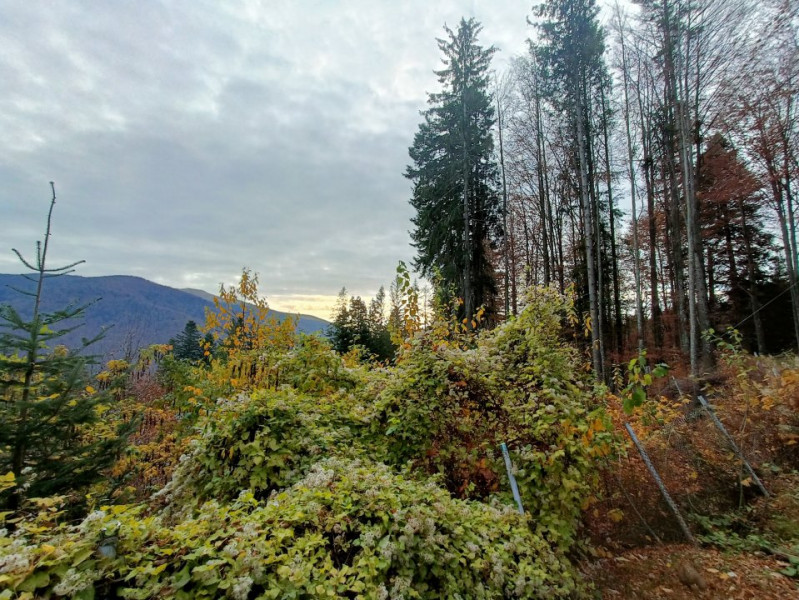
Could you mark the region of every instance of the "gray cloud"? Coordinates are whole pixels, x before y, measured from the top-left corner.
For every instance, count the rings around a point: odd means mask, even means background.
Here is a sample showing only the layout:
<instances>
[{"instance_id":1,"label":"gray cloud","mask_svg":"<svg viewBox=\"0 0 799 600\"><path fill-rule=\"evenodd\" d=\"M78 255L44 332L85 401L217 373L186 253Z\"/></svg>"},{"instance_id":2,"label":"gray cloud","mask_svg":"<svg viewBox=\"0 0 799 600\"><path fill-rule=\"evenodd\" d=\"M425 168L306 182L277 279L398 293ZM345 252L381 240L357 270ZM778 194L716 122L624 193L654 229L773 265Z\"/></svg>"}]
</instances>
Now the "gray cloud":
<instances>
[{"instance_id":1,"label":"gray cloud","mask_svg":"<svg viewBox=\"0 0 799 600\"><path fill-rule=\"evenodd\" d=\"M461 16L475 16L485 24L481 42L501 47L500 63L524 48L528 2L425 2L242 0L238 2L23 2L0 0L0 78L4 83L0 103L0 130L5 144L0 160L0 272L20 270L8 248L30 249L40 236L49 197L48 180L56 181L59 198L54 226L53 257L67 261L86 258L82 275L135 274L177 287L190 286L214 291L220 282L233 282L244 264L261 273L261 286L279 308L279 298L334 296L342 285L366 296L391 279L397 260L411 261L409 184L402 176L427 91L437 90L434 69L441 65L436 42L445 21L454 27Z\"/></svg>"}]
</instances>

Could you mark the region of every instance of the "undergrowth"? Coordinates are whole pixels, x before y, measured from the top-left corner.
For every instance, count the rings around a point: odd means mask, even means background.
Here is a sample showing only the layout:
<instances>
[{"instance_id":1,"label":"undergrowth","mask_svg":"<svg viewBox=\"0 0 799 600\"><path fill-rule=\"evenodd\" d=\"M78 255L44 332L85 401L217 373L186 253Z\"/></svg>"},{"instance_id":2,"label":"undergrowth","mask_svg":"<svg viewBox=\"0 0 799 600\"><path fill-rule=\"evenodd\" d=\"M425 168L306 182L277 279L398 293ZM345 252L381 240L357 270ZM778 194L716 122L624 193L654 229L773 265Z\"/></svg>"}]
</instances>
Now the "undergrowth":
<instances>
[{"instance_id":1,"label":"undergrowth","mask_svg":"<svg viewBox=\"0 0 799 600\"><path fill-rule=\"evenodd\" d=\"M287 330L257 316L239 319L232 307L209 321L215 330L236 324L231 338L219 337L221 350L211 359L189 366L161 356L157 398L151 385L143 407L148 415L132 447L115 468L113 483L90 491L94 509L79 523L64 519L68 497L32 501L20 512L6 516L8 528L0 532L0 598L108 597L165 598L563 598L580 596L582 588L569 557L578 542L581 513L594 498L599 464L610 454L615 443L600 398L572 349L560 340L560 325L572 310L570 302L551 290L538 290L518 319L475 337L443 321L405 341L395 366L370 365L335 354L323 339L289 336ZM509 445L526 513L521 516L512 501L499 444ZM230 307L243 306L255 291L250 278L225 298ZM120 406L126 405L129 388L120 388Z\"/></svg>"}]
</instances>

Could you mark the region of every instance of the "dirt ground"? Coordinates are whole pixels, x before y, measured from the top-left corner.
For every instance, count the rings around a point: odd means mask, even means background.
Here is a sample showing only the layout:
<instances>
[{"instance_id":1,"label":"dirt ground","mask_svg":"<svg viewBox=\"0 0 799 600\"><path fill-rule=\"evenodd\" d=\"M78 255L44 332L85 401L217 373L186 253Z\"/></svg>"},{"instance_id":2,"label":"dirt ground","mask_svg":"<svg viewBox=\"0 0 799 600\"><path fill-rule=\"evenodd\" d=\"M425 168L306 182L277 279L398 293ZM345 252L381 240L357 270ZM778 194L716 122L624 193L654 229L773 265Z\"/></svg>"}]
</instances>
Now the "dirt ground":
<instances>
[{"instance_id":1,"label":"dirt ground","mask_svg":"<svg viewBox=\"0 0 799 600\"><path fill-rule=\"evenodd\" d=\"M771 556L723 553L714 549L697 548L689 545L662 545L632 550L586 564L583 570L586 578L595 586L597 599L668 599L672 600L691 599L735 599L780 600L799 599L799 582L783 575L779 571L788 565Z\"/></svg>"}]
</instances>

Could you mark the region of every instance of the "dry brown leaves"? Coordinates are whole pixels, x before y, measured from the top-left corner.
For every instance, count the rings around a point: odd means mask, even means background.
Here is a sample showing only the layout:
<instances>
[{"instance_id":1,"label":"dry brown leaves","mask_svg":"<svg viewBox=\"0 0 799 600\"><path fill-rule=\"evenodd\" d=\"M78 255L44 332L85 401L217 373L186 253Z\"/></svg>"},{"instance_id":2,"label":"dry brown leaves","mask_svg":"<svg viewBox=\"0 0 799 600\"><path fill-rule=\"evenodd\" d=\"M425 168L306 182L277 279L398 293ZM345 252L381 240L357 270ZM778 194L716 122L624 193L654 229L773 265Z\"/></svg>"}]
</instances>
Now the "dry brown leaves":
<instances>
[{"instance_id":1,"label":"dry brown leaves","mask_svg":"<svg viewBox=\"0 0 799 600\"><path fill-rule=\"evenodd\" d=\"M584 565L584 575L596 588L599 597L606 599L660 599L679 600L684 599L785 600L799 597L799 583L779 573L782 567L776 558L749 554L726 554L713 549L696 548L689 545L662 545L628 551ZM679 575L680 565L687 562L692 565L707 584L704 590L683 583Z\"/></svg>"}]
</instances>

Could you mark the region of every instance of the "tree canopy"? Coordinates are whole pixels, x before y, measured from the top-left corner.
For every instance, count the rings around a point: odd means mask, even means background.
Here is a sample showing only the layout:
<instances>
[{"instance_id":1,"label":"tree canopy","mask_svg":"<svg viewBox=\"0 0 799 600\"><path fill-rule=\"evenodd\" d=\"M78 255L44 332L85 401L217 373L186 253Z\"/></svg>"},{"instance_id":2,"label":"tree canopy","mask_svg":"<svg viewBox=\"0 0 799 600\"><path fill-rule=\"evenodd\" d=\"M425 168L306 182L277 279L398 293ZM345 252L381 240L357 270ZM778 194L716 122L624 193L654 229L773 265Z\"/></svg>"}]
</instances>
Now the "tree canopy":
<instances>
[{"instance_id":1,"label":"tree canopy","mask_svg":"<svg viewBox=\"0 0 799 600\"><path fill-rule=\"evenodd\" d=\"M495 49L482 47L477 43L481 27L474 19L462 19L456 32L445 26L446 37L438 40L445 67L436 72L442 88L441 92L429 94L429 104L409 152L412 162L405 174L413 183L412 205L416 210L412 239L417 251L415 266L425 276L439 275L445 288L452 285L464 303L463 316L471 318L479 306L492 304L496 290L494 271L489 250L500 236L500 199L497 193L498 173L493 154L494 147L491 129L494 124L494 111L488 87L490 62Z\"/></svg>"}]
</instances>

